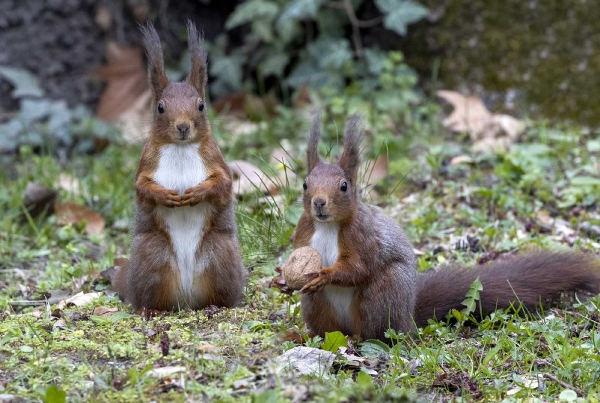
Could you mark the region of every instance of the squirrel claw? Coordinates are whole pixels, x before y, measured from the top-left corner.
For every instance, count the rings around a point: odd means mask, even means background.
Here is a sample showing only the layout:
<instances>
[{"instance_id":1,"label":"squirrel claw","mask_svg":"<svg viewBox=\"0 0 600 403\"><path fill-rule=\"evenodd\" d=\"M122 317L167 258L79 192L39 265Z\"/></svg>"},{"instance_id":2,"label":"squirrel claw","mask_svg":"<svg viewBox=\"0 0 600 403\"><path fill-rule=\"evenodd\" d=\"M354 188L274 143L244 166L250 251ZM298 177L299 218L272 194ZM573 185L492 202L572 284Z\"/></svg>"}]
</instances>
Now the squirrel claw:
<instances>
[{"instance_id":1,"label":"squirrel claw","mask_svg":"<svg viewBox=\"0 0 600 403\"><path fill-rule=\"evenodd\" d=\"M328 282L325 278L324 276L320 275L314 279L304 286L301 290L302 293L312 293L318 291L328 284Z\"/></svg>"}]
</instances>

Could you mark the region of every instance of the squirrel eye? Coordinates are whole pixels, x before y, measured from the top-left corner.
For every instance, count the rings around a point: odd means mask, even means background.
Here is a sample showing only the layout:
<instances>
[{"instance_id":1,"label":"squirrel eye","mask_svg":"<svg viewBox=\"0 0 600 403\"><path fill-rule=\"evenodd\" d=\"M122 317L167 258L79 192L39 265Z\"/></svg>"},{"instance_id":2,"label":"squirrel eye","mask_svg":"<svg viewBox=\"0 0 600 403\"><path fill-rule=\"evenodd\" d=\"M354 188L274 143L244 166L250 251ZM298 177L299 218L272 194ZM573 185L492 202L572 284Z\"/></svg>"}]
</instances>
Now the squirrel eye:
<instances>
[{"instance_id":1,"label":"squirrel eye","mask_svg":"<svg viewBox=\"0 0 600 403\"><path fill-rule=\"evenodd\" d=\"M303 184L303 189L306 190L307 190L307 184L305 180Z\"/></svg>"},{"instance_id":2,"label":"squirrel eye","mask_svg":"<svg viewBox=\"0 0 600 403\"><path fill-rule=\"evenodd\" d=\"M201 110L201 113L204 109L204 105L203 101L200 101L199 104L198 108L200 112Z\"/></svg>"},{"instance_id":3,"label":"squirrel eye","mask_svg":"<svg viewBox=\"0 0 600 403\"><path fill-rule=\"evenodd\" d=\"M159 113L164 113L165 109L164 111L164 106L162 102L159 102L157 108Z\"/></svg>"},{"instance_id":4,"label":"squirrel eye","mask_svg":"<svg viewBox=\"0 0 600 403\"><path fill-rule=\"evenodd\" d=\"M341 185L341 191L345 192L346 190L347 192L347 182L343 182Z\"/></svg>"}]
</instances>

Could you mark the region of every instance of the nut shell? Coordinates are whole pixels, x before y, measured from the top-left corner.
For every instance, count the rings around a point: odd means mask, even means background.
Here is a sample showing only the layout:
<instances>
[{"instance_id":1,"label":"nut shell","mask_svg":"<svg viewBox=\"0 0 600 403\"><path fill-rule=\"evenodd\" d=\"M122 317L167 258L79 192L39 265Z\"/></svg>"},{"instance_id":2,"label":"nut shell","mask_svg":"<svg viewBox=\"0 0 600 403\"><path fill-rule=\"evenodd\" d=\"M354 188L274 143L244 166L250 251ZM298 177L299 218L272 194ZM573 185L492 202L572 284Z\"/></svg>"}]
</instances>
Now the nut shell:
<instances>
[{"instance_id":1,"label":"nut shell","mask_svg":"<svg viewBox=\"0 0 600 403\"><path fill-rule=\"evenodd\" d=\"M318 251L310 247L300 247L302 248L295 249L288 258L282 269L282 275L288 287L295 290L302 289L310 279L305 274L313 272L318 272L322 266L322 261L321 256Z\"/></svg>"}]
</instances>

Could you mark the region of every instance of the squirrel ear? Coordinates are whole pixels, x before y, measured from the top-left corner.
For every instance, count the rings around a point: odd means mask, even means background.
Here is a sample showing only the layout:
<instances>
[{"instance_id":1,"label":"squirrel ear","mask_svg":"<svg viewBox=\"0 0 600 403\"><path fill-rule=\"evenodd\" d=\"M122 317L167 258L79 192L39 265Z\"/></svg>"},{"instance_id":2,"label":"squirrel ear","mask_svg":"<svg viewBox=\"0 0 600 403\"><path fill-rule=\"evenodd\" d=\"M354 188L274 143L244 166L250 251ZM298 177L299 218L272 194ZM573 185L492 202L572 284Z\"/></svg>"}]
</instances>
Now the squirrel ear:
<instances>
[{"instance_id":1,"label":"squirrel ear","mask_svg":"<svg viewBox=\"0 0 600 403\"><path fill-rule=\"evenodd\" d=\"M202 99L205 100L205 93L208 75L207 74L207 55L204 46L204 42L203 35L198 32L194 24L190 19L187 23L188 37L188 47L192 64L191 71L187 79L188 83L197 89Z\"/></svg>"},{"instance_id":2,"label":"squirrel ear","mask_svg":"<svg viewBox=\"0 0 600 403\"><path fill-rule=\"evenodd\" d=\"M347 122L345 139L344 142L344 149L339 161L340 166L348 177L353 183L356 183L358 166L360 162L360 147L362 140L362 134L364 129L361 123L360 117L357 115L353 115Z\"/></svg>"},{"instance_id":3,"label":"squirrel ear","mask_svg":"<svg viewBox=\"0 0 600 403\"><path fill-rule=\"evenodd\" d=\"M307 147L307 162L308 172L310 173L315 167L321 163L321 160L318 154L318 148L317 148L320 137L320 129L321 111L319 111L314 118L313 123L311 130Z\"/></svg>"},{"instance_id":4,"label":"squirrel ear","mask_svg":"<svg viewBox=\"0 0 600 403\"><path fill-rule=\"evenodd\" d=\"M164 70L164 65L163 54L160 39L152 23L148 22L145 26L140 26L140 30L142 34L148 61L148 70L150 86L155 100L158 100L162 92L169 83L169 81Z\"/></svg>"}]
</instances>

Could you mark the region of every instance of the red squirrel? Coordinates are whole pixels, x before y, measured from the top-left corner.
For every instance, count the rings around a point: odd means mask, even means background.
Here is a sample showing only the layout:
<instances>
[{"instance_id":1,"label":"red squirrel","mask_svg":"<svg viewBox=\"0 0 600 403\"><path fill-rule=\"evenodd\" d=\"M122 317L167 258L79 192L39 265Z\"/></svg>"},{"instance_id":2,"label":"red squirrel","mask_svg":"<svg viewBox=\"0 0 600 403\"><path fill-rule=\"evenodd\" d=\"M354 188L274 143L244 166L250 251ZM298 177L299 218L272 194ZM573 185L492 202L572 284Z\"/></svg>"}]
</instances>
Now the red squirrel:
<instances>
[{"instance_id":1,"label":"red squirrel","mask_svg":"<svg viewBox=\"0 0 600 403\"><path fill-rule=\"evenodd\" d=\"M344 148L337 164L324 164L316 151L320 135L320 117L316 116L309 138L307 152L308 176L304 184L304 211L297 225L293 248L310 246L319 251L322 258L322 268L318 274L308 275L310 280L302 289L301 304L303 318L310 331L319 335L336 330L365 339L384 339L386 330L391 328L407 333L418 327L426 326L429 318L443 319L452 308L460 309L471 284L478 276L483 286L480 303L484 314L519 303L530 310L536 310L542 300L558 296L561 292L585 289L595 293L600 292L600 268L596 258L575 252L539 252L471 269L447 266L416 276L416 260L412 245L399 224L375 207L361 202L358 178L359 152L363 130L358 117L352 117L347 124Z\"/></svg>"},{"instance_id":2,"label":"red squirrel","mask_svg":"<svg viewBox=\"0 0 600 403\"><path fill-rule=\"evenodd\" d=\"M241 301L247 274L242 262L237 238L231 173L212 135L206 108L207 62L202 39L192 22L188 22L188 44L192 62L191 72L184 82L170 82L165 73L162 48L157 32L150 23L141 28L148 59L149 82L155 107L150 135L142 154L135 177L136 211L132 234L131 256L128 266L117 273L113 286L122 298L131 303L136 310L144 309L162 311L187 308L199 309L209 305L234 306Z\"/></svg>"}]
</instances>

